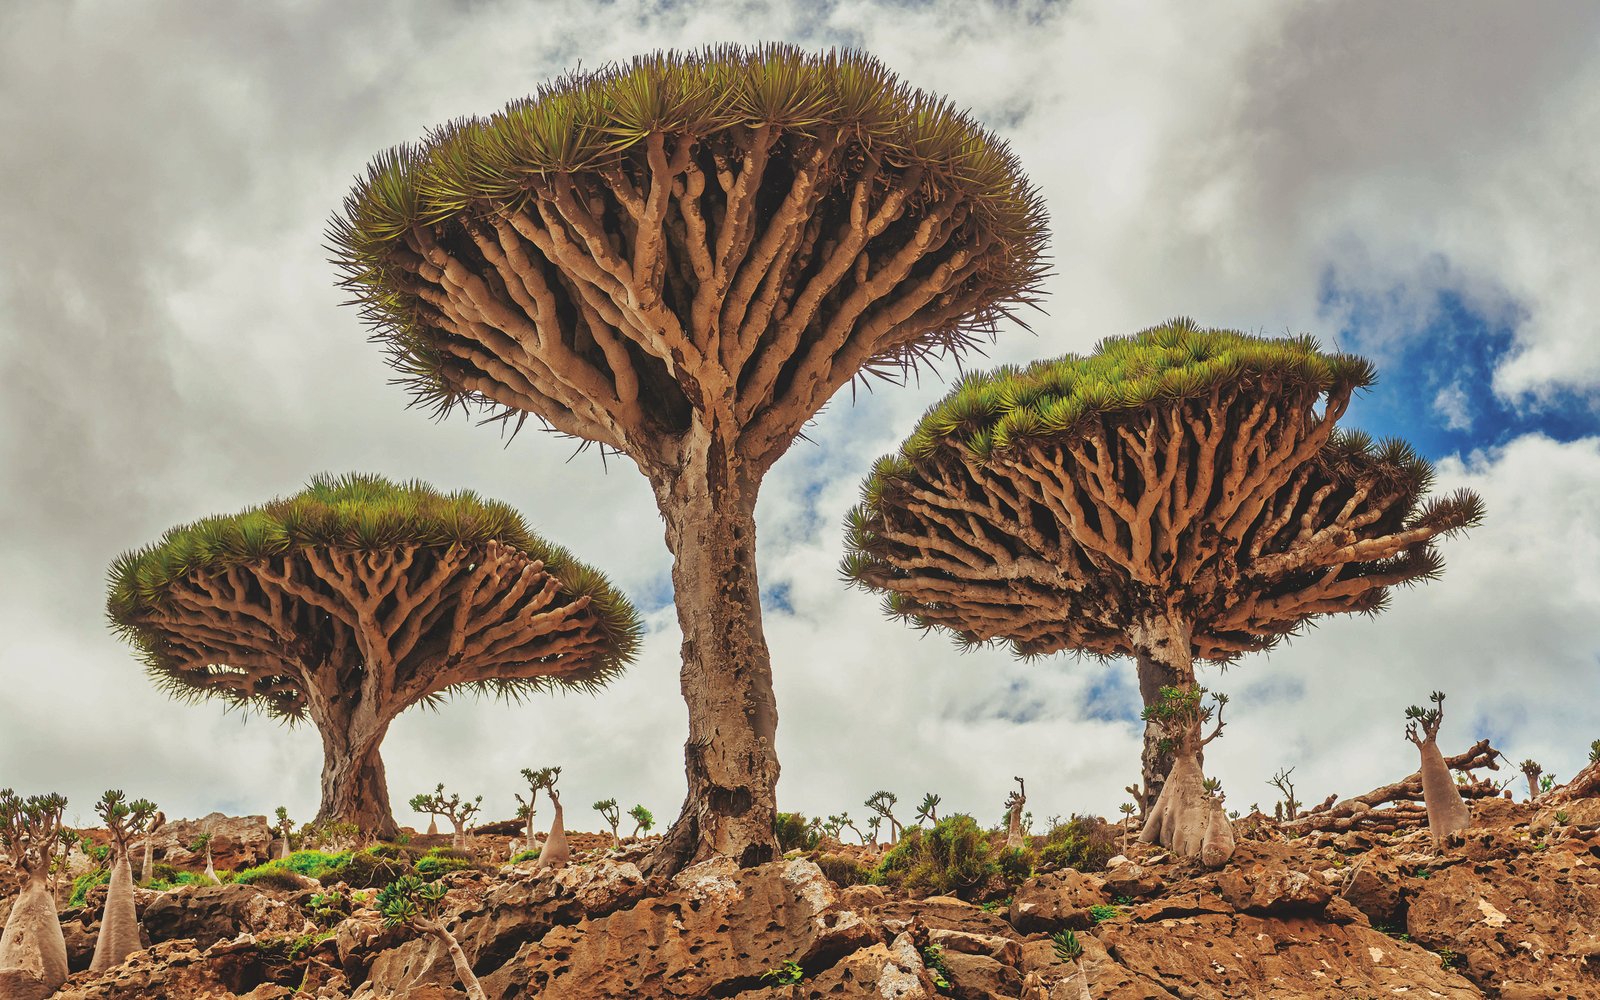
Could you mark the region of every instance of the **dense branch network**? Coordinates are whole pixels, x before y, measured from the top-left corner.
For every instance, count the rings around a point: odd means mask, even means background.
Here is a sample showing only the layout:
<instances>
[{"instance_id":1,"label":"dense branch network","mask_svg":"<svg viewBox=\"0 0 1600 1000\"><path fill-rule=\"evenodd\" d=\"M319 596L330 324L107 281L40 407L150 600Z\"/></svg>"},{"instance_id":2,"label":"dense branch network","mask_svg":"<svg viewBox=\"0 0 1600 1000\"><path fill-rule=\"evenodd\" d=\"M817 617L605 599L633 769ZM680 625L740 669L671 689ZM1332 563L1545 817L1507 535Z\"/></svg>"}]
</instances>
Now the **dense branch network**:
<instances>
[{"instance_id":1,"label":"dense branch network","mask_svg":"<svg viewBox=\"0 0 1600 1000\"><path fill-rule=\"evenodd\" d=\"M166 600L142 613L139 627L159 633L160 673L179 688L259 706L277 717L300 718L316 698L359 691L364 699L408 705L454 686L473 685L488 689L513 681L580 680L604 669L612 649L587 596L568 595L542 562L492 540L480 545L402 546L382 551L303 548L275 557L196 572L169 588Z\"/></svg>"},{"instance_id":2,"label":"dense branch network","mask_svg":"<svg viewBox=\"0 0 1600 1000\"><path fill-rule=\"evenodd\" d=\"M844 570L852 580L888 593L890 610L922 626L944 626L969 643L1005 639L1024 655L1071 649L1102 655L1134 653L1132 623L1155 610L1191 623L1194 654L1217 661L1269 647L1316 614L1379 611L1391 586L1434 577L1442 567L1430 540L1479 520L1480 502L1467 492L1421 503L1431 471L1408 447L1335 431L1359 381L1295 378L1278 372L1248 373L1174 399L1161 393L1082 414L1062 433L1016 434L1002 441L1000 428L972 443L967 426L933 444L881 460L850 523L853 553ZM1165 327L1169 335L1197 332L1182 322Z\"/></svg>"}]
</instances>

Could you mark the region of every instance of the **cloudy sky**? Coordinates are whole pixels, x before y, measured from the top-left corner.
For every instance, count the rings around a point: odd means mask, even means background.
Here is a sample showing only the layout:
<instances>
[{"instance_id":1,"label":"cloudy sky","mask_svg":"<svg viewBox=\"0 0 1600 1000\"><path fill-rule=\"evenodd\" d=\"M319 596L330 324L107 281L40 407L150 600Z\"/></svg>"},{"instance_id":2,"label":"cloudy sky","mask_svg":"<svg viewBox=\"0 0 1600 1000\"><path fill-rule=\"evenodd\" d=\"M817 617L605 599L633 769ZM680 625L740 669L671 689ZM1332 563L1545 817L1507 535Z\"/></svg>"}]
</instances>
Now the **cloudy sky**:
<instances>
[{"instance_id":1,"label":"cloudy sky","mask_svg":"<svg viewBox=\"0 0 1600 1000\"><path fill-rule=\"evenodd\" d=\"M107 786L156 799L170 815L316 810L320 748L315 732L164 699L103 625L104 572L113 557L176 524L294 491L314 472L364 470L475 489L518 506L540 530L607 571L644 610L650 630L641 661L610 691L509 707L466 700L399 719L383 751L400 822L407 797L442 780L510 816L518 768L560 763L573 827L595 824L586 803L609 796L672 817L681 797L685 712L677 690L677 637L661 523L637 470L537 432L504 442L495 429L412 411L333 283L322 229L371 155L456 115L489 112L555 74L659 48L767 40L867 48L912 82L947 94L1011 141L1051 209L1055 277L1033 331L1005 330L989 355L997 363L1076 351L1177 315L1262 333L1309 332L1378 360L1383 382L1353 408L1352 423L1411 440L1438 463L1441 487L1478 489L1490 511L1485 526L1445 545L1445 578L1401 593L1380 619L1329 620L1290 646L1202 677L1233 696L1228 731L1207 757L1237 807L1270 803L1269 774L1292 765L1302 799L1359 793L1414 769L1401 711L1436 688L1448 691L1447 750L1489 735L1506 754L1570 777L1600 730L1600 294L1600 7L1489 4L1009 2L533 2L235 4L26 0L0 5L0 786L66 792L78 818ZM761 571L780 708L781 807L815 813L854 811L879 787L997 820L1012 774L1026 776L1035 816L1114 810L1138 765L1132 666L957 651L880 618L876 600L837 583L842 518L871 459L893 447L945 385L929 379L834 402L767 479L758 513Z\"/></svg>"}]
</instances>

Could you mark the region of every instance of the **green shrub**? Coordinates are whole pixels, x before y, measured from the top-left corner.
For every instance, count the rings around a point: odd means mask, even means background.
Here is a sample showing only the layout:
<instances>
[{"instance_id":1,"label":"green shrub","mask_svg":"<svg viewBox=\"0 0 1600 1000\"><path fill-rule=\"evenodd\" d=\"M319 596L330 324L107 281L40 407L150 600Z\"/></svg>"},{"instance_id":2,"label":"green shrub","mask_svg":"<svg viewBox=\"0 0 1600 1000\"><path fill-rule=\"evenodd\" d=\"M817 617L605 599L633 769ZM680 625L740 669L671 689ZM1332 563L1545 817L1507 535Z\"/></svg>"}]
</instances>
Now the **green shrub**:
<instances>
[{"instance_id":1,"label":"green shrub","mask_svg":"<svg viewBox=\"0 0 1600 1000\"><path fill-rule=\"evenodd\" d=\"M1040 850L1038 859L1040 866L1053 869L1068 867L1087 872L1104 871L1107 861L1118 852L1117 834L1112 826L1098 817L1074 815L1068 821L1056 824L1046 836L1046 843Z\"/></svg>"},{"instance_id":2,"label":"green shrub","mask_svg":"<svg viewBox=\"0 0 1600 1000\"><path fill-rule=\"evenodd\" d=\"M816 863L825 876L841 888L864 883L869 879L871 871L851 858L843 855L823 853L816 859Z\"/></svg>"},{"instance_id":3,"label":"green shrub","mask_svg":"<svg viewBox=\"0 0 1600 1000\"><path fill-rule=\"evenodd\" d=\"M1096 925L1116 918L1121 912L1118 906L1106 904L1097 904L1089 908L1090 916Z\"/></svg>"},{"instance_id":4,"label":"green shrub","mask_svg":"<svg viewBox=\"0 0 1600 1000\"><path fill-rule=\"evenodd\" d=\"M930 829L911 828L872 872L873 883L895 886L912 893L923 895L953 895L970 900L983 895L999 874L999 864L993 856L988 837L970 815L956 814L942 819Z\"/></svg>"},{"instance_id":5,"label":"green shrub","mask_svg":"<svg viewBox=\"0 0 1600 1000\"><path fill-rule=\"evenodd\" d=\"M339 872L339 878L352 888L380 888L409 873L411 868L402 851L387 845L376 845L355 853Z\"/></svg>"},{"instance_id":6,"label":"green shrub","mask_svg":"<svg viewBox=\"0 0 1600 1000\"><path fill-rule=\"evenodd\" d=\"M780 812L775 816L774 831L781 851L805 850L815 850L820 840L820 833L814 823L808 821L803 814L797 813Z\"/></svg>"},{"instance_id":7,"label":"green shrub","mask_svg":"<svg viewBox=\"0 0 1600 1000\"><path fill-rule=\"evenodd\" d=\"M430 850L415 862L413 869L415 874L427 881L432 881L449 872L476 868L476 865L466 853L449 848L439 847Z\"/></svg>"},{"instance_id":8,"label":"green shrub","mask_svg":"<svg viewBox=\"0 0 1600 1000\"><path fill-rule=\"evenodd\" d=\"M291 853L287 858L275 859L264 864L235 873L230 878L227 873L219 873L219 881L277 888L295 888L301 884L290 875L323 880L342 871L352 857L349 851L332 854L316 850L304 850Z\"/></svg>"},{"instance_id":9,"label":"green shrub","mask_svg":"<svg viewBox=\"0 0 1600 1000\"><path fill-rule=\"evenodd\" d=\"M1032 875L1035 858L1034 852L1030 849L1024 848L1006 849L1001 850L996 859L1001 878L1010 886L1018 886Z\"/></svg>"},{"instance_id":10,"label":"green shrub","mask_svg":"<svg viewBox=\"0 0 1600 1000\"><path fill-rule=\"evenodd\" d=\"M539 852L532 850L524 850L511 857L509 863L516 864L526 861L538 859Z\"/></svg>"},{"instance_id":11,"label":"green shrub","mask_svg":"<svg viewBox=\"0 0 1600 1000\"><path fill-rule=\"evenodd\" d=\"M107 867L91 871L77 877L73 883L73 890L69 902L69 906L80 907L85 905L87 893L94 887L107 883L110 878L110 871Z\"/></svg>"}]
</instances>

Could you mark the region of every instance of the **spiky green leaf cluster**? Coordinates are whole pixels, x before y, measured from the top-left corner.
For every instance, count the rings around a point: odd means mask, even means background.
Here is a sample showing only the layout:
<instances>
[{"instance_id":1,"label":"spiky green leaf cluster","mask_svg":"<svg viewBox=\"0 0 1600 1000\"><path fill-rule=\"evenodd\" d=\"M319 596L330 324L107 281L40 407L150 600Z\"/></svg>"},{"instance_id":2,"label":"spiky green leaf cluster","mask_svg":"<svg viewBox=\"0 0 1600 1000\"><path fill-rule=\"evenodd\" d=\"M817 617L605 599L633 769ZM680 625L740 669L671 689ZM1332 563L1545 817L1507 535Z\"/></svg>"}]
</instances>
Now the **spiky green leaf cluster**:
<instances>
[{"instance_id":1,"label":"spiky green leaf cluster","mask_svg":"<svg viewBox=\"0 0 1600 1000\"><path fill-rule=\"evenodd\" d=\"M413 278L392 259L411 229L525 209L535 188L553 176L592 177L641 153L649 136L687 137L724 155L727 136L766 126L789 138L842 135L843 160L828 181L840 190L869 158L886 165L888 172L920 171L920 197L958 190L969 205L967 241L1001 249L984 254L978 278L994 291L994 302L953 329L930 331L926 344L901 347L865 366L895 369L925 352L959 348L1018 304L1031 301L1043 276L1047 229L1042 196L1028 181L1008 145L948 101L904 83L877 59L852 49L813 53L782 43L658 52L560 77L487 117L463 117L438 126L419 142L395 146L375 158L329 224L328 239L344 287L352 292L377 340L388 345L391 363L419 401L444 412L475 397L453 381L451 363L431 331L431 307L416 295Z\"/></svg>"},{"instance_id":2,"label":"spiky green leaf cluster","mask_svg":"<svg viewBox=\"0 0 1600 1000\"><path fill-rule=\"evenodd\" d=\"M288 555L307 548L377 552L408 546L421 548L478 547L495 540L541 562L571 598L588 596L610 650L602 676L574 679L579 686L600 684L635 658L642 640L643 626L633 606L600 571L576 559L569 551L536 535L512 507L468 491L442 492L421 481L393 482L381 476L364 474L316 475L302 492L230 515L219 515L169 529L158 542L123 554L110 566L107 611L113 630L138 648L158 683L178 678L165 686L176 696L187 696L187 687L163 655L160 635L143 624L143 614L164 604L173 585L199 574ZM512 698L550 683L542 677L531 681L491 679L478 685L485 693Z\"/></svg>"},{"instance_id":3,"label":"spiky green leaf cluster","mask_svg":"<svg viewBox=\"0 0 1600 1000\"><path fill-rule=\"evenodd\" d=\"M969 374L923 416L897 456L881 460L882 473L890 473L940 447L958 447L980 461L1030 439L1070 437L1103 413L1138 410L1166 401L1202 398L1224 385L1311 387L1323 393L1338 386L1365 387L1376 382L1376 371L1368 360L1350 354L1324 352L1314 337L1264 338L1235 331L1202 328L1188 318L1179 318L1128 337L1102 339L1093 352Z\"/></svg>"}]
</instances>

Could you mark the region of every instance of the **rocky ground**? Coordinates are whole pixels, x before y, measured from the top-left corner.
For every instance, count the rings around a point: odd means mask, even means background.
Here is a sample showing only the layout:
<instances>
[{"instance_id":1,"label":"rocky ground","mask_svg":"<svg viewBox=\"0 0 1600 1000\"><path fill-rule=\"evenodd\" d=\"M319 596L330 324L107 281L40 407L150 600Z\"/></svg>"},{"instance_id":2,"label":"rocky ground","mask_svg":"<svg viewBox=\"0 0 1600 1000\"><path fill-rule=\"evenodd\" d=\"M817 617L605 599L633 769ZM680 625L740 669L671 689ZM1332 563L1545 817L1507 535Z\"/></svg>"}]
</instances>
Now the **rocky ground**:
<instances>
[{"instance_id":1,"label":"rocky ground","mask_svg":"<svg viewBox=\"0 0 1600 1000\"><path fill-rule=\"evenodd\" d=\"M795 856L748 871L712 861L655 885L635 865L648 844L606 852L607 837L576 835L574 847L592 859L557 871L501 863L446 874L448 921L490 998L714 997L760 1000L837 997L1115 1000L1289 997L1600 998L1600 798L1586 798L1556 809L1500 800L1477 803L1475 828L1438 853L1424 832L1317 834L1286 840L1269 827L1241 843L1232 864L1212 873L1136 844L1104 872L1057 871L1036 875L1004 900L983 907L951 897L914 898L879 886L834 884L810 856ZM243 996L439 1000L462 995L445 949L432 938L387 926L358 891L349 916L317 917L313 900L324 886L290 889L224 884L138 892L138 907L150 947L103 976L87 974L104 889L61 913L75 973L57 997L81 1000ZM218 849L237 865L267 856L272 845L263 820L233 820ZM1083 949L1077 964L1062 960L1058 943L1070 929ZM13 885L0 877L0 912ZM479 848L505 851L504 836Z\"/></svg>"}]
</instances>

